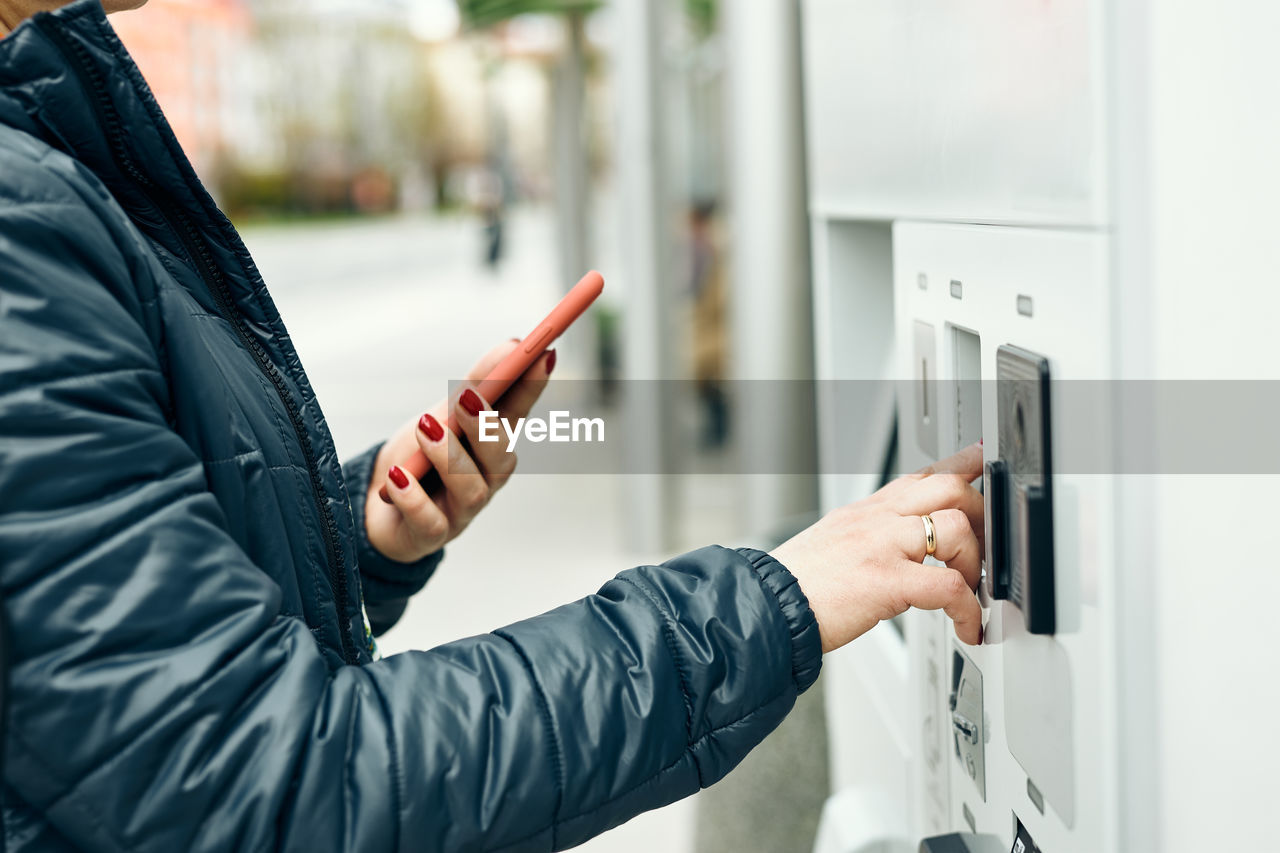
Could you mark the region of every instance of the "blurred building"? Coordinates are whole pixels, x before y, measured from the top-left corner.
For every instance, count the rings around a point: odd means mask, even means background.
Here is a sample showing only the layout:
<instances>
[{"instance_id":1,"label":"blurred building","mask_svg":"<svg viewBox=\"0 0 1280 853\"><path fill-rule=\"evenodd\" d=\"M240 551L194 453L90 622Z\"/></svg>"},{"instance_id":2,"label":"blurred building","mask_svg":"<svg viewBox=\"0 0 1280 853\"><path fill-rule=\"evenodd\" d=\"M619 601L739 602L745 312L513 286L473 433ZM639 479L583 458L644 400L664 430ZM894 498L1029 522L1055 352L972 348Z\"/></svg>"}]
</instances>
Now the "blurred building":
<instances>
[{"instance_id":1,"label":"blurred building","mask_svg":"<svg viewBox=\"0 0 1280 853\"><path fill-rule=\"evenodd\" d=\"M544 35L559 30L544 16L529 16L490 31L459 33L455 7L414 0L153 0L144 9L112 17L118 32L135 58L202 178L232 213L374 210L465 202L477 175L498 168L514 196L547 194L552 67L559 44ZM424 26L424 19L454 9L452 27Z\"/></svg>"},{"instance_id":2,"label":"blurred building","mask_svg":"<svg viewBox=\"0 0 1280 853\"><path fill-rule=\"evenodd\" d=\"M273 157L273 128L260 108L255 64L252 14L244 0L152 0L143 11L113 15L112 23L137 62L189 156L202 175L208 175L225 159L248 160Z\"/></svg>"},{"instance_id":3,"label":"blurred building","mask_svg":"<svg viewBox=\"0 0 1280 853\"><path fill-rule=\"evenodd\" d=\"M297 2L293 0L154 0L142 10L113 17L113 23L138 64L202 178L231 205L318 209L391 207L404 182L418 180L430 134L425 94L425 46L412 34L406 2Z\"/></svg>"},{"instance_id":4,"label":"blurred building","mask_svg":"<svg viewBox=\"0 0 1280 853\"><path fill-rule=\"evenodd\" d=\"M424 50L409 28L407 3L384 0L255 0L251 3L257 27L257 45L265 60L261 68L271 90L274 119L283 142L284 169L340 178L375 169L398 181L424 153L427 110L424 97Z\"/></svg>"}]
</instances>

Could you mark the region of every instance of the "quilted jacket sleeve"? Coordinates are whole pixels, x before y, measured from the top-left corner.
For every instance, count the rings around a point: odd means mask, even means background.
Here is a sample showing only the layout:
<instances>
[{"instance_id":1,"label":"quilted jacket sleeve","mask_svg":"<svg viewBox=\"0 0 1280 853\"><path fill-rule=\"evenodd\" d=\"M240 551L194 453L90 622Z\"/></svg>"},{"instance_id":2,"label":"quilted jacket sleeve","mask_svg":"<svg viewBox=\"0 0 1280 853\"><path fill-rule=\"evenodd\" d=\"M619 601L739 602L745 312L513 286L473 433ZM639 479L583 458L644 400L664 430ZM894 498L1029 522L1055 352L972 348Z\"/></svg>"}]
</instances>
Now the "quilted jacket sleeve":
<instances>
[{"instance_id":1,"label":"quilted jacket sleeve","mask_svg":"<svg viewBox=\"0 0 1280 853\"><path fill-rule=\"evenodd\" d=\"M0 575L12 642L11 700L4 776L7 789L83 850L290 850L558 850L719 779L777 724L818 672L820 653L816 623L792 576L765 554L714 547L623 573L583 600L483 636L358 667L328 669L304 623L279 613L280 591L231 539L194 453L165 422L166 378L145 327L132 266L82 198L94 188L47 181L29 204L5 201L4 175L29 174L0 161Z\"/></svg>"},{"instance_id":2,"label":"quilted jacket sleeve","mask_svg":"<svg viewBox=\"0 0 1280 853\"><path fill-rule=\"evenodd\" d=\"M444 550L440 549L413 563L403 563L389 559L377 551L367 539L364 523L365 501L377 454L381 448L380 443L343 464L343 468L350 495L356 530L359 538L358 561L366 611L374 634L380 635L391 628L399 619L406 608L409 598L420 591L434 573L444 556Z\"/></svg>"}]
</instances>

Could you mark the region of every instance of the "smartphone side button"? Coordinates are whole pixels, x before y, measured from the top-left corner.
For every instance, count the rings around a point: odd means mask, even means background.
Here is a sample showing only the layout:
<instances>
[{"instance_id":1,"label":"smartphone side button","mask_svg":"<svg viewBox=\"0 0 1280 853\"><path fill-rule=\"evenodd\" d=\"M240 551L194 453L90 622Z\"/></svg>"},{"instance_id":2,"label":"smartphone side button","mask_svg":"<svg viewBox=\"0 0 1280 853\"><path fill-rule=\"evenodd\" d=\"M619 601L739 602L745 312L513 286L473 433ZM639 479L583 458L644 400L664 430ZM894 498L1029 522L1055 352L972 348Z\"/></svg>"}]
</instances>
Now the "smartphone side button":
<instances>
[{"instance_id":1,"label":"smartphone side button","mask_svg":"<svg viewBox=\"0 0 1280 853\"><path fill-rule=\"evenodd\" d=\"M551 333L553 329L552 324L545 324L528 338L524 346L525 353L532 353L545 343L547 338Z\"/></svg>"}]
</instances>

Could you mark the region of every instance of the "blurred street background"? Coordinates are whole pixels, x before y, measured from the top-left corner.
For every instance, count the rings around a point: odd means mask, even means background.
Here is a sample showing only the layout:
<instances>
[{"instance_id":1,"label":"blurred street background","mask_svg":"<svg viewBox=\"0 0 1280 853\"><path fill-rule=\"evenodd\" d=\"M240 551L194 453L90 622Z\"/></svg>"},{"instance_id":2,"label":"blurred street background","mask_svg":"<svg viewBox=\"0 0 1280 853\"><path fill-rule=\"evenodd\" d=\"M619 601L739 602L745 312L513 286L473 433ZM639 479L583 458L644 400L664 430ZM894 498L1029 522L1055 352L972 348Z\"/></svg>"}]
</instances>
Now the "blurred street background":
<instances>
[{"instance_id":1,"label":"blurred street background","mask_svg":"<svg viewBox=\"0 0 1280 853\"><path fill-rule=\"evenodd\" d=\"M481 354L506 338L525 335L582 273L596 267L607 279L605 295L559 344L556 373L604 396L626 379L679 379L688 396L638 408L620 399L620 416L644 441L634 452L678 459L687 476L518 475L455 543L437 575L380 645L385 653L430 646L486 631L590 594L620 570L711 543L766 546L817 504L812 477L774 478L764 489L732 471L742 454L790 451L768 436L754 438L725 392L734 370L752 378L809 379L807 246L801 205L795 198L769 199L769 238L790 241L795 281L768 281L768 299L788 298L790 307L756 303L746 274L734 276L730 248L729 161L724 10L713 0L153 0L141 10L112 17L208 189L242 232L293 337L344 459L359 452L435 403ZM808 850L817 812L778 802L773 836L760 835L770 805L724 798L717 806L705 794L639 818L583 848L597 851ZM820 716L808 745L816 775L808 797L815 810L827 793ZM802 156L790 150L796 173L778 176L784 185L803 186ZM789 124L757 102L762 129ZM735 822L734 815L752 809L764 820ZM803 436L806 423L789 415L792 434Z\"/></svg>"}]
</instances>

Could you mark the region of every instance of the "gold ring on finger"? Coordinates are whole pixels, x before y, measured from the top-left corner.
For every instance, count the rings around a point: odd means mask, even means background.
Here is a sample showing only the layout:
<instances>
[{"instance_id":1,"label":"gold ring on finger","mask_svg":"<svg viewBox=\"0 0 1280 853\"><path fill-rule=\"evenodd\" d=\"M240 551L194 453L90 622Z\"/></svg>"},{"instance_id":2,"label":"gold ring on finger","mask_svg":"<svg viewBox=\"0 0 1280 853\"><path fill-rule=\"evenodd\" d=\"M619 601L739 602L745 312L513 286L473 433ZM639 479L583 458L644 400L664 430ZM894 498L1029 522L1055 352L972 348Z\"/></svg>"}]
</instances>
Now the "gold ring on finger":
<instances>
[{"instance_id":1,"label":"gold ring on finger","mask_svg":"<svg viewBox=\"0 0 1280 853\"><path fill-rule=\"evenodd\" d=\"M924 527L925 537L925 548L927 556L932 556L936 553L937 543L935 524L929 515L923 515L922 519Z\"/></svg>"}]
</instances>

